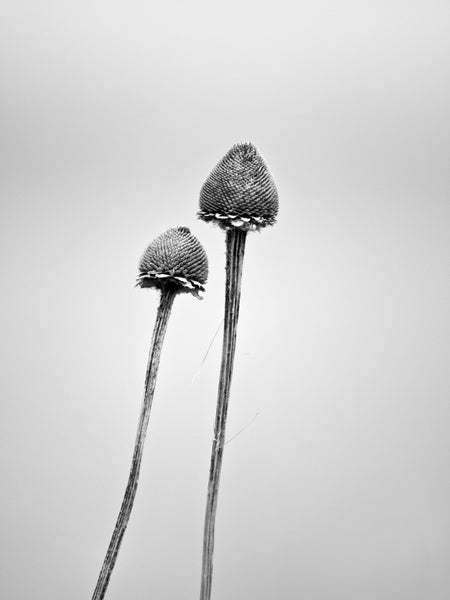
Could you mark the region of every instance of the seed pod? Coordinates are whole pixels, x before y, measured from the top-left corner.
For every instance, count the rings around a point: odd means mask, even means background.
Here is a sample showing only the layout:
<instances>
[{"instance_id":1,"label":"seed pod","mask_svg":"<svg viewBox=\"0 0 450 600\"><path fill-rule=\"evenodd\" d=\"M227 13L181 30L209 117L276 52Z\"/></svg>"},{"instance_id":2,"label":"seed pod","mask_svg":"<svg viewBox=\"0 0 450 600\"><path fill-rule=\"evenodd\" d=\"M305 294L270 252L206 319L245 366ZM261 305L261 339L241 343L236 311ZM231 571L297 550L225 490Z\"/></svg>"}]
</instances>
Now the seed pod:
<instances>
[{"instance_id":1,"label":"seed pod","mask_svg":"<svg viewBox=\"0 0 450 600\"><path fill-rule=\"evenodd\" d=\"M129 476L127 485L111 539L97 581L92 600L103 600L106 593L133 507L138 484L145 439L154 395L163 342L175 297L179 292L188 292L198 297L199 291L204 291L203 284L207 282L208 264L206 255L201 245L185 226L170 229L158 237L149 245L140 262L137 286L144 287L154 287L160 290L160 300L150 348L145 381L145 389Z\"/></svg>"},{"instance_id":2,"label":"seed pod","mask_svg":"<svg viewBox=\"0 0 450 600\"><path fill-rule=\"evenodd\" d=\"M176 227L168 230L159 236L148 246L141 259L139 266L139 275L137 279L137 285L141 287L155 287L159 289L171 287L180 292L187 292L199 297L198 292L203 291L208 275L208 263L206 253L197 239L192 235L188 227Z\"/></svg>"},{"instance_id":3,"label":"seed pod","mask_svg":"<svg viewBox=\"0 0 450 600\"><path fill-rule=\"evenodd\" d=\"M275 223L278 210L278 193L273 179L264 160L253 144L247 142L234 145L213 170L201 189L199 218L205 221L213 221L223 228L236 227L247 231L256 230Z\"/></svg>"},{"instance_id":4,"label":"seed pod","mask_svg":"<svg viewBox=\"0 0 450 600\"><path fill-rule=\"evenodd\" d=\"M210 600L212 589L213 559L215 539L215 524L220 477L225 440L226 424L236 345L244 255L247 233L275 223L278 207L278 193L274 182L262 157L251 143L236 144L216 166L201 189L199 218L205 221L211 221L226 230L226 274L224 324L222 353L213 441L212 446L204 527L200 600Z\"/></svg>"}]
</instances>

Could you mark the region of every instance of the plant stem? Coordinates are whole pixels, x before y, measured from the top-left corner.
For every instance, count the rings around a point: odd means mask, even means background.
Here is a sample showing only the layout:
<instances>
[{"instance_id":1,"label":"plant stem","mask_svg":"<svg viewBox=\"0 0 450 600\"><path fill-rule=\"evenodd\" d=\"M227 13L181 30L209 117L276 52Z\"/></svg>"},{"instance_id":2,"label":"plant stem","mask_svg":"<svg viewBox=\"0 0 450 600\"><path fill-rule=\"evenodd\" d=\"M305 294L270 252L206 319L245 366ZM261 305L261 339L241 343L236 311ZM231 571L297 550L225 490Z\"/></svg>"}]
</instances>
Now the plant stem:
<instances>
[{"instance_id":1,"label":"plant stem","mask_svg":"<svg viewBox=\"0 0 450 600\"><path fill-rule=\"evenodd\" d=\"M102 600L106 592L110 577L115 564L120 547L129 519L132 510L137 488L146 433L151 410L162 346L168 322L176 292L168 289L163 289L162 291L152 338L147 366L145 382L145 391L139 421L131 467L127 485L120 510L112 536L94 592L92 600Z\"/></svg>"},{"instance_id":2,"label":"plant stem","mask_svg":"<svg viewBox=\"0 0 450 600\"><path fill-rule=\"evenodd\" d=\"M226 235L226 273L225 312L222 356L215 423L209 476L207 501L204 526L202 570L200 600L210 600L211 595L213 564L215 521L220 477L225 439L226 422L236 343L236 336L240 302L241 282L246 236L247 232L236 228L229 228Z\"/></svg>"}]
</instances>

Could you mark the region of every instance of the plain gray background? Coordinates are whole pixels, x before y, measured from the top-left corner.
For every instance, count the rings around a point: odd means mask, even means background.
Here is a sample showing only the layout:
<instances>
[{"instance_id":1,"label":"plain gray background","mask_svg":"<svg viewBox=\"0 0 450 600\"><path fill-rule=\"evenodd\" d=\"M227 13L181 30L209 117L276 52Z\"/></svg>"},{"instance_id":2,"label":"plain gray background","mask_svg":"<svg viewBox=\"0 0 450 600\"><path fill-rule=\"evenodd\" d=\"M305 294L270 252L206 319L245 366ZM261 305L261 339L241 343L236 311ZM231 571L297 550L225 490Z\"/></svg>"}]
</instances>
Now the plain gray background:
<instances>
[{"instance_id":1,"label":"plain gray background","mask_svg":"<svg viewBox=\"0 0 450 600\"><path fill-rule=\"evenodd\" d=\"M150 240L170 226L188 225L210 255L210 280L204 302L185 296L176 300L162 359L136 503L108 593L108 600L189 599L198 597L203 519L220 353L220 334L200 366L223 315L224 233L195 219L199 189L212 168L236 141L252 140L266 158L279 188L280 210L278 225L248 238L236 361L228 425L229 439L250 423L226 448L218 515L213 600L444 600L450 596L449 360L449 142L450 6L447 0L186 2L5 0L1 8L1 252L2 274L1 351L1 597L10 600L77 600L91 596L124 491L141 400L147 355L158 294L133 288L139 258Z\"/></svg>"}]
</instances>

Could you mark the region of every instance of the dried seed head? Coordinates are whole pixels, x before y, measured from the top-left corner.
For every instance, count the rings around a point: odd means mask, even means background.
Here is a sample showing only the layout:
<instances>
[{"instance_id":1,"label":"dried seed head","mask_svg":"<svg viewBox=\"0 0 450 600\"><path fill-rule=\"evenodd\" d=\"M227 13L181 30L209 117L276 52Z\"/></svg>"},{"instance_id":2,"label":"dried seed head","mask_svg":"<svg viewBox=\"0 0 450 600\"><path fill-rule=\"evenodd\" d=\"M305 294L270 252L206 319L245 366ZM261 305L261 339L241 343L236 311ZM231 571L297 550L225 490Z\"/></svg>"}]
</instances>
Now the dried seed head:
<instances>
[{"instance_id":1,"label":"dried seed head","mask_svg":"<svg viewBox=\"0 0 450 600\"><path fill-rule=\"evenodd\" d=\"M137 285L141 287L155 287L161 289L169 287L181 292L188 292L198 297L198 292L203 291L208 275L208 261L205 251L197 239L192 235L187 227L176 227L168 230L159 236L149 245L141 259L139 266L139 275L137 279Z\"/></svg>"},{"instance_id":2,"label":"dried seed head","mask_svg":"<svg viewBox=\"0 0 450 600\"><path fill-rule=\"evenodd\" d=\"M240 143L233 146L213 170L201 189L199 218L205 221L212 221L224 228L235 227L247 230L256 230L275 223L278 210L278 193L272 177L263 159L253 144L249 143Z\"/></svg>"}]
</instances>

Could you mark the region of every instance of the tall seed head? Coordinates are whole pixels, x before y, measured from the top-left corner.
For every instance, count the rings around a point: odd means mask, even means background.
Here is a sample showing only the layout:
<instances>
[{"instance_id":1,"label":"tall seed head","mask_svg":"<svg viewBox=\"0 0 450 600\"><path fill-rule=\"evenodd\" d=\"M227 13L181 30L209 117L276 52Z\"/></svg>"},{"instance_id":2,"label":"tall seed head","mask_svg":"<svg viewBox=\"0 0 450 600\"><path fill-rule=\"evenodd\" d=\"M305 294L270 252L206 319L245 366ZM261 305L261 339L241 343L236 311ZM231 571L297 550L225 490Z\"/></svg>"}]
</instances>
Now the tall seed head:
<instances>
[{"instance_id":1,"label":"tall seed head","mask_svg":"<svg viewBox=\"0 0 450 600\"><path fill-rule=\"evenodd\" d=\"M169 287L180 292L188 292L198 297L199 291L203 291L208 275L208 262L206 254L199 241L192 235L188 227L176 227L168 230L150 243L139 262L139 275L137 279L137 286L144 287L154 287L161 289Z\"/></svg>"},{"instance_id":2,"label":"tall seed head","mask_svg":"<svg viewBox=\"0 0 450 600\"><path fill-rule=\"evenodd\" d=\"M253 144L247 142L234 145L213 170L201 189L199 218L205 221L212 221L224 228L236 227L247 230L256 230L275 223L278 210L278 193L273 179L262 157Z\"/></svg>"}]
</instances>

